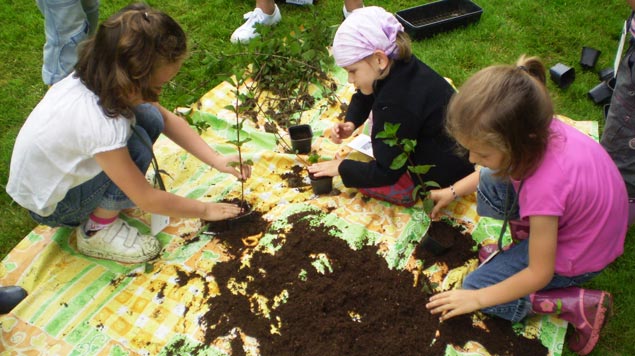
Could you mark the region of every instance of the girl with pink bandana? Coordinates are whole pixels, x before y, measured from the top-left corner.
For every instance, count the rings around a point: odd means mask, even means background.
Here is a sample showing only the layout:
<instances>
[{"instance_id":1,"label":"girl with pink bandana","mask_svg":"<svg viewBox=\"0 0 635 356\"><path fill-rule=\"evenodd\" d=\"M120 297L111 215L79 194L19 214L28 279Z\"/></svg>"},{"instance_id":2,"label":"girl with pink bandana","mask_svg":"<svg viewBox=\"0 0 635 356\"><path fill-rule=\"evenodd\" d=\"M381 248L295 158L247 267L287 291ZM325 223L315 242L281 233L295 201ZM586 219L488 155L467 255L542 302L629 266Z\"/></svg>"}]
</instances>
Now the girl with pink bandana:
<instances>
[{"instance_id":1,"label":"girl with pink bandana","mask_svg":"<svg viewBox=\"0 0 635 356\"><path fill-rule=\"evenodd\" d=\"M370 117L372 117L371 137L374 160L367 162L336 158L332 161L320 162L309 167L309 171L316 176L340 176L345 186L359 188L364 194L400 205L411 206L415 203L412 196L414 184L405 167L395 170L390 168L391 163L402 151L397 147L390 147L381 139L376 138L377 133L383 131L385 123L399 124L398 137L418 141L412 157L416 164L435 165L424 177L425 181L434 181L443 186L447 186L474 171L473 165L465 158L455 154L456 142L444 132L444 114L446 106L454 92L452 86L441 76L412 54L409 37L395 16L379 7L365 7L352 12L338 29L333 41L333 55L337 64L347 70L349 82L355 85L357 92L352 96L346 116L345 122L336 124L332 129L331 139L337 143L347 138Z\"/></svg>"}]
</instances>

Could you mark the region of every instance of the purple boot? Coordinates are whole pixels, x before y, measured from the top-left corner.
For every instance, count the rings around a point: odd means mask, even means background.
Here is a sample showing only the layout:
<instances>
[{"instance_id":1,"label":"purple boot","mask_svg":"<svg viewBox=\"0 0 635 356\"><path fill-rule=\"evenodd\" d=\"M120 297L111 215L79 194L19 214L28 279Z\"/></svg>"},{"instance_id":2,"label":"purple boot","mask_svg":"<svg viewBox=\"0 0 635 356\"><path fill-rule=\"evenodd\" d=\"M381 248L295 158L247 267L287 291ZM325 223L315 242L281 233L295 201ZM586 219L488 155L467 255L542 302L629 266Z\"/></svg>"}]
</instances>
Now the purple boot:
<instances>
[{"instance_id":1,"label":"purple boot","mask_svg":"<svg viewBox=\"0 0 635 356\"><path fill-rule=\"evenodd\" d=\"M565 288L539 292L529 295L532 303L532 312L536 314L554 314L568 322L574 327L575 331L568 340L568 344L571 350L581 355L587 355L592 351L599 339L600 331L611 312L612 306L612 297L610 293L604 291L583 289L576 287Z\"/></svg>"}]
</instances>

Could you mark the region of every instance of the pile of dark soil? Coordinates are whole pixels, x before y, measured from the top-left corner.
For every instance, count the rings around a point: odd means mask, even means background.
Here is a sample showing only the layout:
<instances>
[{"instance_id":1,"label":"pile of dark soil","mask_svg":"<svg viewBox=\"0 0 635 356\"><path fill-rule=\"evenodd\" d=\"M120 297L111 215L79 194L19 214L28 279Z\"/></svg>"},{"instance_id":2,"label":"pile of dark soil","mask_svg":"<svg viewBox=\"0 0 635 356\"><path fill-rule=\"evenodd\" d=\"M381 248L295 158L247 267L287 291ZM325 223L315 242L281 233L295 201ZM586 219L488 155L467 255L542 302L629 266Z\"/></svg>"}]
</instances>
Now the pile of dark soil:
<instances>
[{"instance_id":1,"label":"pile of dark soil","mask_svg":"<svg viewBox=\"0 0 635 356\"><path fill-rule=\"evenodd\" d=\"M259 354L265 356L310 355L385 355L444 355L447 344L463 346L468 340L476 341L485 346L490 353L498 355L546 355L549 351L537 340L531 340L515 334L509 322L501 319L487 318L484 322L487 330L474 326L469 315L457 317L440 324L437 317L430 314L425 307L428 297L419 282L415 287L413 274L407 271L390 270L385 260L377 253L377 246L368 246L354 252L342 239L334 237L334 228L319 223L322 212L310 211L288 216L290 231L273 231L258 211L249 215L246 220L229 230L218 232L217 237L225 243L228 251L234 258L214 266L211 272L220 289L220 294L206 299L208 310L199 320L204 336L202 348L237 328L245 335L256 338L259 343ZM426 251L418 249L414 253L428 265L444 260L450 267L462 265L467 259L476 257L471 236L456 239L453 249L440 256L428 255ZM255 251L243 244L242 238L264 232L279 236L273 245L281 247L274 255ZM240 336L231 341L232 355L244 355L245 351ZM329 262L324 273L318 272L315 266L316 256L326 256ZM180 285L187 285L187 278L202 278L197 274L179 273ZM253 254L247 267L240 258L246 251ZM245 286L240 291L228 289L228 285L241 285ZM252 297L256 294L260 296L260 304ZM281 303L273 302L281 297L287 301Z\"/></svg>"}]
</instances>

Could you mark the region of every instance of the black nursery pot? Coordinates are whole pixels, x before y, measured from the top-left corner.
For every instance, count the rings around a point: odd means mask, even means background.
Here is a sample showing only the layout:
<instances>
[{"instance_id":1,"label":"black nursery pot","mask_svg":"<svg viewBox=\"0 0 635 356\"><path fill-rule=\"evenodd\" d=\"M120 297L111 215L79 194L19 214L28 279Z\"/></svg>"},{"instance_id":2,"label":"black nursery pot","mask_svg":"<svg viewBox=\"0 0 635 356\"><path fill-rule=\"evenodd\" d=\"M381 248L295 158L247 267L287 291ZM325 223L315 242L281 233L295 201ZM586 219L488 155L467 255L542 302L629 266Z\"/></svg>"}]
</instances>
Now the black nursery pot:
<instances>
[{"instance_id":1,"label":"black nursery pot","mask_svg":"<svg viewBox=\"0 0 635 356\"><path fill-rule=\"evenodd\" d=\"M297 125L291 126L288 129L291 141L292 148L296 153L303 154L308 154L311 150L312 139L313 135L312 130L310 125L306 124Z\"/></svg>"},{"instance_id":2,"label":"black nursery pot","mask_svg":"<svg viewBox=\"0 0 635 356\"><path fill-rule=\"evenodd\" d=\"M309 174L310 181L313 193L317 195L330 193L332 190L332 181L333 177L329 176L319 177L315 177L311 174Z\"/></svg>"},{"instance_id":3,"label":"black nursery pot","mask_svg":"<svg viewBox=\"0 0 635 356\"><path fill-rule=\"evenodd\" d=\"M438 256L443 254L450 250L454 246L455 240L454 235L448 234L444 234L442 237L441 234L437 235L436 231L441 232L433 225L444 224L446 223L439 221L433 221L431 225L426 233L423 238L422 244L421 246L433 255Z\"/></svg>"},{"instance_id":4,"label":"black nursery pot","mask_svg":"<svg viewBox=\"0 0 635 356\"><path fill-rule=\"evenodd\" d=\"M215 221L207 221L207 232L212 233L223 232L232 230L235 227L244 224L246 220L248 220L254 211L251 205L247 204L246 205L241 213L237 216L225 220Z\"/></svg>"},{"instance_id":5,"label":"black nursery pot","mask_svg":"<svg viewBox=\"0 0 635 356\"><path fill-rule=\"evenodd\" d=\"M608 67L603 69L598 72L598 77L600 81L608 81L613 78L614 78L614 70L612 67Z\"/></svg>"},{"instance_id":6,"label":"black nursery pot","mask_svg":"<svg viewBox=\"0 0 635 356\"><path fill-rule=\"evenodd\" d=\"M565 65L561 63L558 63L554 66L549 69L551 79L557 84L560 88L565 89L575 80L575 69L571 67Z\"/></svg>"},{"instance_id":7,"label":"black nursery pot","mask_svg":"<svg viewBox=\"0 0 635 356\"><path fill-rule=\"evenodd\" d=\"M580 62L581 66L585 69L590 69L594 68L601 53L599 50L589 47L583 47L582 49Z\"/></svg>"},{"instance_id":8,"label":"black nursery pot","mask_svg":"<svg viewBox=\"0 0 635 356\"><path fill-rule=\"evenodd\" d=\"M596 104L601 105L609 103L613 93L613 88L615 84L615 80L614 78L610 80L601 82L597 85L588 92L588 97Z\"/></svg>"}]
</instances>

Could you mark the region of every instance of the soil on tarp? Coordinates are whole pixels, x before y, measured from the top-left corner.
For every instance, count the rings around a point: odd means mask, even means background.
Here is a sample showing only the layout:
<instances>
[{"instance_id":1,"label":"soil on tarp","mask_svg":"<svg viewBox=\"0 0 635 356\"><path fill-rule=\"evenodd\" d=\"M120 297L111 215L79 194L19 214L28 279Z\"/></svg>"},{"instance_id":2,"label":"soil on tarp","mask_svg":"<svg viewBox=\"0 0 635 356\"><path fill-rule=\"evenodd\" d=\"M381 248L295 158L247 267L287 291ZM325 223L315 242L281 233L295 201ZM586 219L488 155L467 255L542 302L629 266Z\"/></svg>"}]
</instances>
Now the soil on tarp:
<instances>
[{"instance_id":1,"label":"soil on tarp","mask_svg":"<svg viewBox=\"0 0 635 356\"><path fill-rule=\"evenodd\" d=\"M265 356L310 355L385 355L443 355L447 344L462 346L470 340L479 342L493 355L548 355L548 350L538 341L516 335L509 321L495 318L485 318L485 329L473 326L470 315L456 317L440 324L437 316L432 315L424 308L429 296L423 290L421 282L415 286L412 272L388 269L387 262L377 252L377 246L367 246L355 251L342 239L334 237L337 228L325 226L319 222L324 213L317 211L296 213L287 218L290 227L275 229L256 211L243 223L216 235L224 243L233 259L216 264L211 272L220 290L220 294L209 296L206 300L208 311L199 318L205 346L222 336L238 335L231 340L232 355L245 355L243 335L254 337L259 343L259 354ZM451 250L440 256L429 256L418 248L415 252L416 256L425 260L426 266L442 260L452 266L460 266L468 259L476 256L470 236L458 239ZM256 251L244 245L241 239L264 232L278 237L271 244L279 248L274 254ZM201 276L191 272L192 280ZM187 275L180 275L178 279L186 279Z\"/></svg>"},{"instance_id":2,"label":"soil on tarp","mask_svg":"<svg viewBox=\"0 0 635 356\"><path fill-rule=\"evenodd\" d=\"M310 185L305 182L303 173L307 173L304 167L299 165L295 165L291 167L291 172L286 172L280 175L281 178L286 181L289 188L295 188L306 187Z\"/></svg>"}]
</instances>

